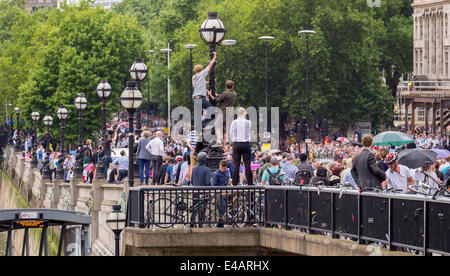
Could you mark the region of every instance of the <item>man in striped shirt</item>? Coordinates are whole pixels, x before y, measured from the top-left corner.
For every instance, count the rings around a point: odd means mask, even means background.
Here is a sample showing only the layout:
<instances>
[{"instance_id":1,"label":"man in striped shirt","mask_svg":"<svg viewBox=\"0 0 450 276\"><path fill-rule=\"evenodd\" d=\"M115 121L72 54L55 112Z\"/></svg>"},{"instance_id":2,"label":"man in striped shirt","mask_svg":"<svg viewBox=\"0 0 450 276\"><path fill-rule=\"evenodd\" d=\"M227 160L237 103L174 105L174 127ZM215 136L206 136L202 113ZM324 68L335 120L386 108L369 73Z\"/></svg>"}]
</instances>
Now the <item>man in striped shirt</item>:
<instances>
[{"instance_id":1,"label":"man in striped shirt","mask_svg":"<svg viewBox=\"0 0 450 276\"><path fill-rule=\"evenodd\" d=\"M251 168L251 146L250 139L251 121L246 119L247 113L244 108L239 108L238 113L238 118L231 123L230 130L230 136L232 144L233 150L232 154L233 160L233 186L237 186L239 182L239 171L241 159L242 158L244 162L245 172L248 185L253 185L252 173Z\"/></svg>"}]
</instances>

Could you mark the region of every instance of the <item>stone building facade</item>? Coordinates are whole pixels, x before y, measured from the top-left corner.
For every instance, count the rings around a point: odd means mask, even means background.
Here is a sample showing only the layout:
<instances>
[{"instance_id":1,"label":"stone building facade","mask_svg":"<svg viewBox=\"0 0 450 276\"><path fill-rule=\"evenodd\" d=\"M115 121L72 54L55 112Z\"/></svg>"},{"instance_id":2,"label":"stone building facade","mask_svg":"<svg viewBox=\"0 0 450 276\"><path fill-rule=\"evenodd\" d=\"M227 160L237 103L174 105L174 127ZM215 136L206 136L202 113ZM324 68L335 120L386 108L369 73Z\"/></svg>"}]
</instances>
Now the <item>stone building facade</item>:
<instances>
[{"instance_id":1,"label":"stone building facade","mask_svg":"<svg viewBox=\"0 0 450 276\"><path fill-rule=\"evenodd\" d=\"M428 133L439 133L443 135L447 132L447 128L450 124L450 70L449 66L450 38L450 25L449 21L450 13L450 0L414 0L412 5L413 9L413 28L414 32L413 51L413 77L405 80L399 84L398 91L398 102L400 113L398 117L398 126L406 130L414 131L418 127L424 130Z\"/></svg>"}]
</instances>

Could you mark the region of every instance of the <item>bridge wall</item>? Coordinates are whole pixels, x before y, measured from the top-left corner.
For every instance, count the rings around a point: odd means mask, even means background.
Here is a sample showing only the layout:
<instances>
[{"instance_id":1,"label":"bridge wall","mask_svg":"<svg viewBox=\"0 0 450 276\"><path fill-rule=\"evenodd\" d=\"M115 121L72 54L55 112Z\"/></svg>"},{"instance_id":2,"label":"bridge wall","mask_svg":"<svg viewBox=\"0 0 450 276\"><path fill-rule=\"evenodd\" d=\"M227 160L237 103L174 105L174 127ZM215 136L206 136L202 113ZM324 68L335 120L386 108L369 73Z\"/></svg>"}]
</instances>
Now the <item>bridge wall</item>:
<instances>
[{"instance_id":1,"label":"bridge wall","mask_svg":"<svg viewBox=\"0 0 450 276\"><path fill-rule=\"evenodd\" d=\"M50 208L75 211L80 211L92 216L92 223L90 229L91 255L114 255L114 237L112 232L105 223L107 216L112 210L112 206L118 204L124 204L127 192L127 188L122 185L106 184L104 180L94 180L92 184L85 184L79 179L74 179L69 183L64 183L60 180L55 179L52 183L47 179L43 179L40 173L22 158L22 153L15 152L12 146L5 149L6 154L4 168L1 179L0 190L0 209L31 208ZM57 251L59 230L49 230L49 255L57 255L51 253ZM20 255L24 230L18 230L13 235L14 250L16 255ZM31 236L31 246L30 255L37 255L40 238L37 234Z\"/></svg>"}]
</instances>

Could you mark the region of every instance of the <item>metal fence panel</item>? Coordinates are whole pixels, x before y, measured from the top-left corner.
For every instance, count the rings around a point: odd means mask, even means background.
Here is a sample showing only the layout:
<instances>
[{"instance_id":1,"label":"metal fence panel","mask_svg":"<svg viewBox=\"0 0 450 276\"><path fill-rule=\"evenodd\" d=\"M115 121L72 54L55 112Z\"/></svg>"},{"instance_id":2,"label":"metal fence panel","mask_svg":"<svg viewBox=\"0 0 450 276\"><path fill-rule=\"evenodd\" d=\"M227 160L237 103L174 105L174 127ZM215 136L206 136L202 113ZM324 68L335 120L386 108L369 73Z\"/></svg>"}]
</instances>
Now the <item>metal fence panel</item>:
<instances>
[{"instance_id":1,"label":"metal fence panel","mask_svg":"<svg viewBox=\"0 0 450 276\"><path fill-rule=\"evenodd\" d=\"M334 194L334 219L335 233L343 235L348 234L351 236L355 236L358 235L358 224L359 226L358 217L358 195L342 194Z\"/></svg>"},{"instance_id":2,"label":"metal fence panel","mask_svg":"<svg viewBox=\"0 0 450 276\"><path fill-rule=\"evenodd\" d=\"M266 223L273 224L285 224L285 214L286 210L285 199L285 194L283 190L267 190L267 197L265 200L267 214L266 212Z\"/></svg>"},{"instance_id":3,"label":"metal fence panel","mask_svg":"<svg viewBox=\"0 0 450 276\"><path fill-rule=\"evenodd\" d=\"M388 240L388 198L369 196L361 196L361 235L363 239L375 241L387 242Z\"/></svg>"},{"instance_id":4,"label":"metal fence panel","mask_svg":"<svg viewBox=\"0 0 450 276\"><path fill-rule=\"evenodd\" d=\"M332 222L331 215L331 201L332 193L324 193L310 192L311 200L311 210L310 208L311 216L311 228L317 230L327 230L331 231L332 227L331 222Z\"/></svg>"},{"instance_id":5,"label":"metal fence panel","mask_svg":"<svg viewBox=\"0 0 450 276\"><path fill-rule=\"evenodd\" d=\"M424 201L417 201L401 199L393 199L391 209L392 214L391 242L413 246L420 248L423 248L424 236Z\"/></svg>"},{"instance_id":6,"label":"metal fence panel","mask_svg":"<svg viewBox=\"0 0 450 276\"><path fill-rule=\"evenodd\" d=\"M288 226L293 227L300 227L305 228L309 226L308 217L308 191L297 191L289 190L287 195L288 199Z\"/></svg>"},{"instance_id":7,"label":"metal fence panel","mask_svg":"<svg viewBox=\"0 0 450 276\"><path fill-rule=\"evenodd\" d=\"M427 232L428 248L434 250L442 252L446 252L450 254L450 204L439 203L429 202L427 210L427 219L428 223Z\"/></svg>"}]
</instances>

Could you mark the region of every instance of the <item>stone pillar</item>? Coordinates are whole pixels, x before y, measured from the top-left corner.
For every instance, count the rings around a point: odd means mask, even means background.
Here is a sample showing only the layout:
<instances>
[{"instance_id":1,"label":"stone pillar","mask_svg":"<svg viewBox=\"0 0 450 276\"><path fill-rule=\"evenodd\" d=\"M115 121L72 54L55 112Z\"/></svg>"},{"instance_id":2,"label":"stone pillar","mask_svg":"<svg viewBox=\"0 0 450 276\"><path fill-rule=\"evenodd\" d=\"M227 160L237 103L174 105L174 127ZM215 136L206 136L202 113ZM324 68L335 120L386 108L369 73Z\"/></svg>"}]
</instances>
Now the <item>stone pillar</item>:
<instances>
[{"instance_id":1,"label":"stone pillar","mask_svg":"<svg viewBox=\"0 0 450 276\"><path fill-rule=\"evenodd\" d=\"M412 106L412 116L411 129L414 134L415 128L415 109L416 107L413 101Z\"/></svg>"},{"instance_id":2,"label":"stone pillar","mask_svg":"<svg viewBox=\"0 0 450 276\"><path fill-rule=\"evenodd\" d=\"M409 129L408 118L408 114L409 104L406 100L405 103L405 114L404 112L405 116L405 131L408 131Z\"/></svg>"},{"instance_id":3,"label":"stone pillar","mask_svg":"<svg viewBox=\"0 0 450 276\"><path fill-rule=\"evenodd\" d=\"M432 123L433 133L435 134L437 133L436 122L436 105L434 102L432 105Z\"/></svg>"},{"instance_id":4,"label":"stone pillar","mask_svg":"<svg viewBox=\"0 0 450 276\"><path fill-rule=\"evenodd\" d=\"M445 125L444 127L444 109L442 105L442 101L440 104L440 134L442 138L444 134Z\"/></svg>"},{"instance_id":5,"label":"stone pillar","mask_svg":"<svg viewBox=\"0 0 450 276\"><path fill-rule=\"evenodd\" d=\"M424 104L425 112L425 132L428 136L429 132L429 113L428 104L426 103Z\"/></svg>"}]
</instances>

